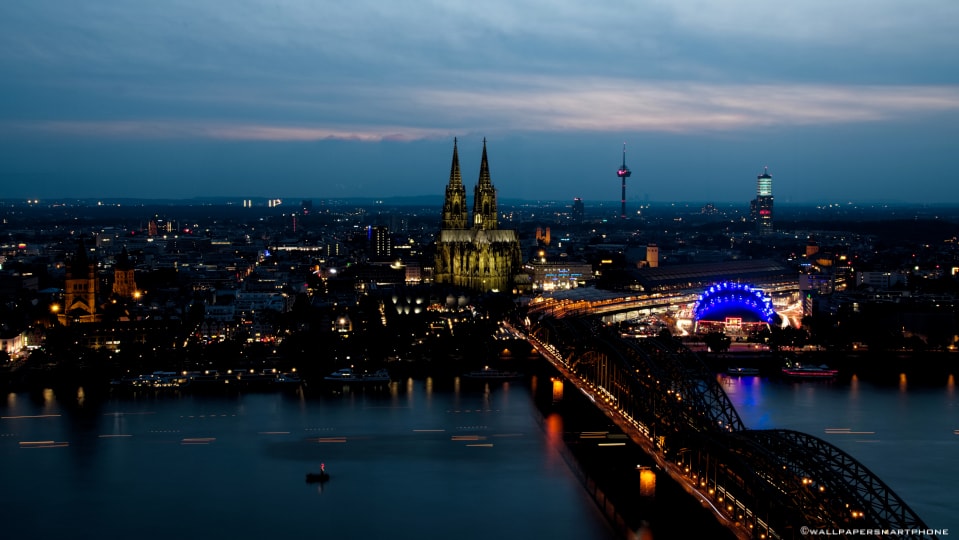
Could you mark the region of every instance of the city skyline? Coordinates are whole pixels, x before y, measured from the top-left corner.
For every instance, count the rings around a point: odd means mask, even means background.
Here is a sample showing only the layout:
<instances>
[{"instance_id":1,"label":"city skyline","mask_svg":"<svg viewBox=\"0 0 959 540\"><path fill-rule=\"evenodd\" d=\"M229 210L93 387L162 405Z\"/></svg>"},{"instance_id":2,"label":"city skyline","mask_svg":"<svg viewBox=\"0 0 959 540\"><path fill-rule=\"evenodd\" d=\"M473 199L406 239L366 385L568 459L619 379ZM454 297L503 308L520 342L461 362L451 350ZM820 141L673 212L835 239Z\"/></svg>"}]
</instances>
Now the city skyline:
<instances>
[{"instance_id":1,"label":"city skyline","mask_svg":"<svg viewBox=\"0 0 959 540\"><path fill-rule=\"evenodd\" d=\"M397 5L371 0L341 6L293 0L278 3L201 1L131 5L99 0L76 6L55 0L0 5L0 171L6 197L187 198L209 196L330 198L439 195L447 180L452 138L459 137L464 181L476 181L482 138L488 138L492 179L502 199L618 201L622 144L627 143L627 200L746 202L755 195L755 176L769 166L777 204L821 202L959 203L959 186L951 176L951 158L959 148L959 57L959 37L951 30L959 19L959 6L947 0L927 0L918 5L886 1L837 5L820 0L788 7L747 0L711 5L646 1L637 3L493 2L480 7L463 2Z\"/></svg>"}]
</instances>

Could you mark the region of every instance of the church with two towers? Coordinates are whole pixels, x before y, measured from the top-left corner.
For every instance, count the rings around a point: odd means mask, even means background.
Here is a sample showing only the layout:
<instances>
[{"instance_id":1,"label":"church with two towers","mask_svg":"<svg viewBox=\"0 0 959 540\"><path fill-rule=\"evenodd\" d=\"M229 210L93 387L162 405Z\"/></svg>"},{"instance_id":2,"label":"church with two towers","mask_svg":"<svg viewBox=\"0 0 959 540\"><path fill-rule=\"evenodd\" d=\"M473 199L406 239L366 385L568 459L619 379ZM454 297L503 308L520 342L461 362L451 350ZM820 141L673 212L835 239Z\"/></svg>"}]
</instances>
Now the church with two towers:
<instances>
[{"instance_id":1,"label":"church with two towers","mask_svg":"<svg viewBox=\"0 0 959 540\"><path fill-rule=\"evenodd\" d=\"M479 179L474 189L472 219L469 215L466 197L466 190L461 177L456 138L454 144L450 176L446 189L441 221L441 228L436 243L436 252L434 264L434 281L439 284L447 284L480 292L497 291L509 292L514 288L513 280L521 265L521 251L517 231L499 229L498 222L496 191L491 181L485 138L483 145Z\"/></svg>"}]
</instances>

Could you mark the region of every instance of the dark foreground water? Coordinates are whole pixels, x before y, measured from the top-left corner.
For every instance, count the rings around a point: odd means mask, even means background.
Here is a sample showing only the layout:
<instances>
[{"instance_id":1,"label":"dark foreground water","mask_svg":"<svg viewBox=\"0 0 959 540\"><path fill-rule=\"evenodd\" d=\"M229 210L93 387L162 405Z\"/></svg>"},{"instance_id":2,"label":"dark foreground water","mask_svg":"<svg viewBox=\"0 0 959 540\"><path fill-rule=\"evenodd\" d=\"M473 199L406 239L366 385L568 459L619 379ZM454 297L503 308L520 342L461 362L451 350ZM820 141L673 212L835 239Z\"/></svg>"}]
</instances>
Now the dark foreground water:
<instances>
[{"instance_id":1,"label":"dark foreground water","mask_svg":"<svg viewBox=\"0 0 959 540\"><path fill-rule=\"evenodd\" d=\"M950 536L959 536L959 398L952 375L940 384L912 385L903 374L899 381L861 381L854 375L851 380L793 382L757 377L732 377L720 376L720 380L747 427L756 429L777 428L794 429L822 438L847 452L876 474L902 498L933 529L949 529Z\"/></svg>"},{"instance_id":2,"label":"dark foreground water","mask_svg":"<svg viewBox=\"0 0 959 540\"><path fill-rule=\"evenodd\" d=\"M310 393L281 392L218 396L182 394L113 396L99 401L78 392L9 393L0 404L0 528L3 538L234 538L357 538L478 539L503 538L602 539L614 537L604 518L565 463L557 446L563 443L543 432L541 418L524 383L498 383L482 389L452 387L433 392L430 382L412 381L394 385L391 392ZM305 473L318 471L322 462L332 478L323 485L305 483Z\"/></svg>"},{"instance_id":3,"label":"dark foreground water","mask_svg":"<svg viewBox=\"0 0 959 540\"><path fill-rule=\"evenodd\" d=\"M555 409L544 417L532 399L529 381L461 386L413 379L383 392L280 392L227 395L161 394L113 395L98 399L79 390L5 394L0 404L0 538L234 538L359 538L488 539L492 538L611 539L615 537L582 480L582 469L568 464L570 431L608 430L608 423L594 417L559 419ZM959 534L959 400L953 379L937 386L849 381L793 383L759 377L719 378L748 428L792 428L823 438L852 454L903 497L929 526ZM643 502L628 494L617 500L617 510L636 509L651 522L656 539L718 536L699 523L712 520L685 504L661 477L655 500ZM595 473L634 482L636 457L589 439ZM325 485L305 483L305 473L318 471L323 462L332 477ZM584 410L570 388L564 410Z\"/></svg>"}]
</instances>

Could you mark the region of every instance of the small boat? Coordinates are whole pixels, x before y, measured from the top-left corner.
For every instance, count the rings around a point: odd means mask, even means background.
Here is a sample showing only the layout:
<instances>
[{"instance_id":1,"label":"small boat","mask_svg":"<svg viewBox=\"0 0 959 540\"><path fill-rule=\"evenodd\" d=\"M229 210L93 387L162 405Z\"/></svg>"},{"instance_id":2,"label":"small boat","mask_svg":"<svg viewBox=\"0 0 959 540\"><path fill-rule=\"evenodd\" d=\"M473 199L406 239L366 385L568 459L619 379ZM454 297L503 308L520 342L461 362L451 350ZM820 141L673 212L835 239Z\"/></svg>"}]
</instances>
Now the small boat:
<instances>
[{"instance_id":1,"label":"small boat","mask_svg":"<svg viewBox=\"0 0 959 540\"><path fill-rule=\"evenodd\" d=\"M324 377L324 381L333 382L362 383L387 383L391 381L389 373L386 369L380 369L373 373L358 373L353 371L352 368L342 368Z\"/></svg>"},{"instance_id":2,"label":"small boat","mask_svg":"<svg viewBox=\"0 0 959 540\"><path fill-rule=\"evenodd\" d=\"M319 473L306 473L306 483L324 483L328 481L330 477L329 476L325 469L325 464L321 464Z\"/></svg>"},{"instance_id":3,"label":"small boat","mask_svg":"<svg viewBox=\"0 0 959 540\"><path fill-rule=\"evenodd\" d=\"M330 478L329 474L322 471L318 473L306 473L306 483L322 483L327 482Z\"/></svg>"},{"instance_id":4,"label":"small boat","mask_svg":"<svg viewBox=\"0 0 959 540\"><path fill-rule=\"evenodd\" d=\"M726 374L732 376L755 376L760 374L760 370L758 368L746 367L735 366L731 366L726 369Z\"/></svg>"},{"instance_id":5,"label":"small boat","mask_svg":"<svg viewBox=\"0 0 959 540\"><path fill-rule=\"evenodd\" d=\"M519 378L523 376L523 374L518 372L493 369L487 366L482 369L473 371L463 374L463 377L467 379L482 380L507 380Z\"/></svg>"},{"instance_id":6,"label":"small boat","mask_svg":"<svg viewBox=\"0 0 959 540\"><path fill-rule=\"evenodd\" d=\"M795 379L807 379L826 380L835 378L838 374L838 370L829 368L825 365L817 366L803 366L796 364L793 366L789 366L782 368L782 373L784 377Z\"/></svg>"},{"instance_id":7,"label":"small boat","mask_svg":"<svg viewBox=\"0 0 959 540\"><path fill-rule=\"evenodd\" d=\"M133 377L127 377L110 381L110 384L115 387L126 387L149 388L161 389L174 388L179 388L188 385L190 381L185 372L182 376L176 372L160 371L156 371L150 374L144 374Z\"/></svg>"},{"instance_id":8,"label":"small boat","mask_svg":"<svg viewBox=\"0 0 959 540\"><path fill-rule=\"evenodd\" d=\"M302 380L297 374L290 372L284 372L276 375L275 382L279 385L298 385L302 384Z\"/></svg>"}]
</instances>

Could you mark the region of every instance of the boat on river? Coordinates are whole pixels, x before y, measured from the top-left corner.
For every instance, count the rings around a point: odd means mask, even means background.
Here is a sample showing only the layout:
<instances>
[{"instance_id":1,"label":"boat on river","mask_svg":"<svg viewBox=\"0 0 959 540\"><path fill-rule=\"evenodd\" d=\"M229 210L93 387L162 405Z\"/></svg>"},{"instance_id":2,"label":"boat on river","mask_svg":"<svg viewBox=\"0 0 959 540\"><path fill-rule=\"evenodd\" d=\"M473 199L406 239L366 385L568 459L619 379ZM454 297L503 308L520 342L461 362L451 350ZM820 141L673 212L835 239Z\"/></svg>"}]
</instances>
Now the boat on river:
<instances>
[{"instance_id":1,"label":"boat on river","mask_svg":"<svg viewBox=\"0 0 959 540\"><path fill-rule=\"evenodd\" d=\"M316 473L306 473L306 483L323 483L329 480L330 477L328 473L323 471Z\"/></svg>"},{"instance_id":2,"label":"boat on river","mask_svg":"<svg viewBox=\"0 0 959 540\"><path fill-rule=\"evenodd\" d=\"M758 368L748 367L735 366L731 366L726 369L726 374L732 376L755 376L760 375L760 371Z\"/></svg>"},{"instance_id":3,"label":"boat on river","mask_svg":"<svg viewBox=\"0 0 959 540\"><path fill-rule=\"evenodd\" d=\"M838 374L838 370L832 369L825 365L815 366L803 366L799 364L782 368L782 375L787 378L801 380L805 379L820 380L830 380L835 378Z\"/></svg>"},{"instance_id":4,"label":"boat on river","mask_svg":"<svg viewBox=\"0 0 959 540\"><path fill-rule=\"evenodd\" d=\"M511 371L507 371L490 368L489 366L485 366L483 369L471 371L463 374L464 379L481 380L508 380L520 378L524 375L519 372Z\"/></svg>"},{"instance_id":5,"label":"boat on river","mask_svg":"<svg viewBox=\"0 0 959 540\"><path fill-rule=\"evenodd\" d=\"M166 371L155 371L149 374L142 374L137 376L111 380L110 383L112 387L123 388L136 388L169 389L180 388L188 385L190 381L186 373L180 374L176 372Z\"/></svg>"},{"instance_id":6,"label":"boat on river","mask_svg":"<svg viewBox=\"0 0 959 540\"><path fill-rule=\"evenodd\" d=\"M325 468L325 464L321 464L319 472L315 473L306 473L306 483L324 483L328 481L330 477Z\"/></svg>"},{"instance_id":7,"label":"boat on river","mask_svg":"<svg viewBox=\"0 0 959 540\"><path fill-rule=\"evenodd\" d=\"M351 368L342 368L324 377L324 381L331 382L358 383L389 383L391 380L389 373L386 369L381 369L372 373L360 372L356 372Z\"/></svg>"}]
</instances>

